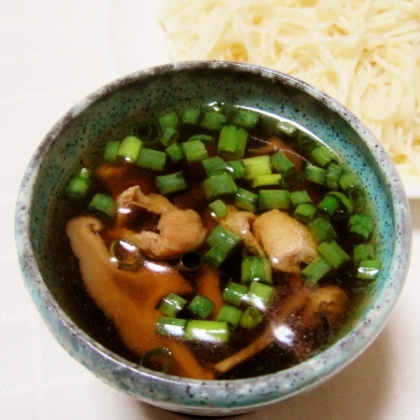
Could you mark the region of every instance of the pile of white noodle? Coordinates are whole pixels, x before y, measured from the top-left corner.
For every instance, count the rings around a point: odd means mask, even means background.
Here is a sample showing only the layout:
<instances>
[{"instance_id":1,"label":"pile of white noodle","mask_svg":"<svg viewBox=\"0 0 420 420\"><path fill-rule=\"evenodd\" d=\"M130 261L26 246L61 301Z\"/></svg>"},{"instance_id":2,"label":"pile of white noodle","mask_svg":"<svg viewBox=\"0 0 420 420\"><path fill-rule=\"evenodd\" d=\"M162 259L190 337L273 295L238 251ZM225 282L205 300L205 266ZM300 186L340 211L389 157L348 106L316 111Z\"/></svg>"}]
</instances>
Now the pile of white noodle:
<instances>
[{"instance_id":1,"label":"pile of white noodle","mask_svg":"<svg viewBox=\"0 0 420 420\"><path fill-rule=\"evenodd\" d=\"M248 62L270 67L301 79L319 88L347 106L350 110L365 122L380 140L392 158L405 184L420 187L420 0L160 0L157 17L167 35L171 60L215 59Z\"/></svg>"}]
</instances>

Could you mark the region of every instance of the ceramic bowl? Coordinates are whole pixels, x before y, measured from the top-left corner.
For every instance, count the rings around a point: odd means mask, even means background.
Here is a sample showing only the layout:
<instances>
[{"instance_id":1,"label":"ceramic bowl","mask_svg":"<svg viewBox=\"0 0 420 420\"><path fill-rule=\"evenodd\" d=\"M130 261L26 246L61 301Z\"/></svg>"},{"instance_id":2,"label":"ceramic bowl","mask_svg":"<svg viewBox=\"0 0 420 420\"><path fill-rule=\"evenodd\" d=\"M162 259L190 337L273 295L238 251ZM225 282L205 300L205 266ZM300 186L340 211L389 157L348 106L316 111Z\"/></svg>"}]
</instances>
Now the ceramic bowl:
<instances>
[{"instance_id":1,"label":"ceramic bowl","mask_svg":"<svg viewBox=\"0 0 420 420\"><path fill-rule=\"evenodd\" d=\"M103 381L138 399L169 410L196 415L232 415L262 408L310 390L325 381L348 365L370 345L386 323L403 287L409 263L411 240L411 231L409 209L403 187L391 160L367 127L339 103L311 86L284 74L252 65L214 61L176 63L140 71L117 80L101 88L78 103L60 119L40 144L27 169L20 188L16 212L16 238L20 264L26 286L42 317L54 336L67 352ZM325 351L294 367L277 373L250 379L202 381L185 379L154 372L137 366L92 339L68 302L68 293L57 278L46 247L46 225L50 216L49 207L52 199L62 187L62 179L69 169L95 141L112 127L131 123L137 118L152 111L157 113L191 103L210 103L215 101L240 104L283 116L295 121L321 138L346 161L359 176L368 194L368 201L373 204L380 243L379 251L383 266L379 277L374 285L369 302L361 312L357 322L347 334Z\"/></svg>"}]
</instances>

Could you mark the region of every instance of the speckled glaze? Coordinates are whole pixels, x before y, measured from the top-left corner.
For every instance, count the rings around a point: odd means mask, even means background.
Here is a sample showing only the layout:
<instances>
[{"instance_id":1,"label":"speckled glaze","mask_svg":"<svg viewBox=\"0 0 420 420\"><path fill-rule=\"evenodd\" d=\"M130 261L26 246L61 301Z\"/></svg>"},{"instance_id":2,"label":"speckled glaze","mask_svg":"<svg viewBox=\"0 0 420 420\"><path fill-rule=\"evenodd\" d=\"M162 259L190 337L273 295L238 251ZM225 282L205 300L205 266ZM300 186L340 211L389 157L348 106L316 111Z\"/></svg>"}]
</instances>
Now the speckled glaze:
<instances>
[{"instance_id":1,"label":"speckled glaze","mask_svg":"<svg viewBox=\"0 0 420 420\"><path fill-rule=\"evenodd\" d=\"M90 95L73 107L52 129L43 140L28 166L20 189L16 211L16 241L24 281L42 317L57 340L70 354L98 377L120 390L141 400L170 410L197 415L232 415L258 409L310 390L341 370L369 346L383 328L401 292L408 268L411 243L411 230L409 208L401 182L389 157L365 125L340 104L312 87L287 75L252 65L216 61L178 63L140 71L109 84ZM92 340L62 308L59 285L54 278L54 270L45 251L45 228L49 215L49 205L53 196L62 186L62 176L91 144L117 126L131 123L144 115L175 109L180 105L209 103L214 101L236 103L281 115L294 120L314 133L346 160L351 168L359 175L368 192L370 202L376 210L376 221L381 245L379 252L384 265L369 303L360 315L360 319L349 333L326 351L295 367L275 374L250 379L231 381L196 381L161 374L135 366Z\"/></svg>"}]
</instances>

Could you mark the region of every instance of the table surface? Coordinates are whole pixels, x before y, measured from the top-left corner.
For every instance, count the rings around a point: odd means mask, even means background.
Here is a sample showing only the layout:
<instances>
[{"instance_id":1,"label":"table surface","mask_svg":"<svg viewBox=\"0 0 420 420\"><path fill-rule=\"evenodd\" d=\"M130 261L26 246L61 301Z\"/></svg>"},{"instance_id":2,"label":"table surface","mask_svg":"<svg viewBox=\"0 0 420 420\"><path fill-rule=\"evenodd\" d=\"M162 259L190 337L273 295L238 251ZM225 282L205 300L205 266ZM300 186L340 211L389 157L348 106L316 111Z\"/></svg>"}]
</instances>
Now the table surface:
<instances>
[{"instance_id":1,"label":"table surface","mask_svg":"<svg viewBox=\"0 0 420 420\"><path fill-rule=\"evenodd\" d=\"M22 281L14 244L14 210L18 189L26 166L40 141L55 122L76 102L103 84L132 71L167 61L162 34L153 19L156 3L151 0L123 0L118 2L109 0L1 0L0 5L0 176L2 193L0 199L1 224L0 261L2 289L0 293L0 419L63 420L76 418L85 420L108 419L178 419L184 416L156 408L135 400L102 383L64 352L48 332L31 301ZM418 278L420 259L413 257L405 287L389 322L375 342L351 365L335 377L312 392L261 411L240 416L244 420L298 419L383 420L398 420L420 419L420 405L418 401L420 386L420 328L417 322L420 318L420 284ZM413 222L413 256L420 255L420 200L410 200ZM130 13L133 8L139 13Z\"/></svg>"}]
</instances>

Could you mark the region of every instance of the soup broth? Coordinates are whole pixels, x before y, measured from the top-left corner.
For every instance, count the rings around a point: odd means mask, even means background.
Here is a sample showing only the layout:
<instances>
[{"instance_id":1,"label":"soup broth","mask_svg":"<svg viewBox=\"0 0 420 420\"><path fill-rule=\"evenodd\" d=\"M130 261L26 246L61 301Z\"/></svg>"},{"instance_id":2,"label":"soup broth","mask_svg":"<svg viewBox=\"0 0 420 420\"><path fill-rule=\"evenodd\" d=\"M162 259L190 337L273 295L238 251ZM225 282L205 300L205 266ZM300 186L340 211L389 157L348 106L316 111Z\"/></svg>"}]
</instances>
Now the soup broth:
<instances>
[{"instance_id":1,"label":"soup broth","mask_svg":"<svg viewBox=\"0 0 420 420\"><path fill-rule=\"evenodd\" d=\"M335 342L350 325L352 318L368 298L370 286L377 276L381 265L375 253L375 229L364 189L345 163L319 139L302 127L281 117L229 104L211 104L196 108L178 109L135 124L119 137L108 138L100 148L87 155L72 172L62 194L55 199L49 231L49 248L56 265L65 300L73 301L69 313L77 323L94 338L114 352L145 367L175 375L204 379L237 379L267 374L290 367L310 358Z\"/></svg>"}]
</instances>

